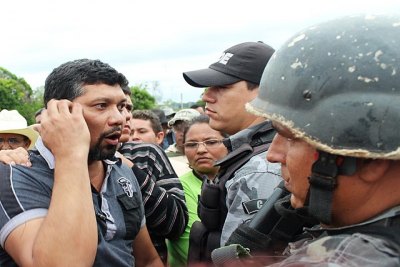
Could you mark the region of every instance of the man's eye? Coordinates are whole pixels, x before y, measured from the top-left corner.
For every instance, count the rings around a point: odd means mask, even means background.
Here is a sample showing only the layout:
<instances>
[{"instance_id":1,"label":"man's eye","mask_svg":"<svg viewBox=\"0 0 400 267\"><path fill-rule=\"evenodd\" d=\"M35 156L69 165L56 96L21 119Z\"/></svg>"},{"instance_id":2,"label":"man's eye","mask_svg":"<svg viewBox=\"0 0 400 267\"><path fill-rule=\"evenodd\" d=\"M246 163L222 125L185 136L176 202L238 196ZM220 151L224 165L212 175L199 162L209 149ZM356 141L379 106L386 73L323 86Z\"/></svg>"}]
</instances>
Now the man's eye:
<instances>
[{"instance_id":1,"label":"man's eye","mask_svg":"<svg viewBox=\"0 0 400 267\"><path fill-rule=\"evenodd\" d=\"M123 112L126 108L127 110L126 105L125 103L123 104L118 105L118 110L122 112L122 110Z\"/></svg>"},{"instance_id":2,"label":"man's eye","mask_svg":"<svg viewBox=\"0 0 400 267\"><path fill-rule=\"evenodd\" d=\"M9 138L8 142L11 144L18 144L19 142L20 141L16 138Z\"/></svg>"},{"instance_id":3,"label":"man's eye","mask_svg":"<svg viewBox=\"0 0 400 267\"><path fill-rule=\"evenodd\" d=\"M95 107L101 109L105 109L107 106L107 104L105 103L99 103L95 105Z\"/></svg>"},{"instance_id":4,"label":"man's eye","mask_svg":"<svg viewBox=\"0 0 400 267\"><path fill-rule=\"evenodd\" d=\"M126 108L130 113L133 109L133 105L126 105Z\"/></svg>"}]
</instances>

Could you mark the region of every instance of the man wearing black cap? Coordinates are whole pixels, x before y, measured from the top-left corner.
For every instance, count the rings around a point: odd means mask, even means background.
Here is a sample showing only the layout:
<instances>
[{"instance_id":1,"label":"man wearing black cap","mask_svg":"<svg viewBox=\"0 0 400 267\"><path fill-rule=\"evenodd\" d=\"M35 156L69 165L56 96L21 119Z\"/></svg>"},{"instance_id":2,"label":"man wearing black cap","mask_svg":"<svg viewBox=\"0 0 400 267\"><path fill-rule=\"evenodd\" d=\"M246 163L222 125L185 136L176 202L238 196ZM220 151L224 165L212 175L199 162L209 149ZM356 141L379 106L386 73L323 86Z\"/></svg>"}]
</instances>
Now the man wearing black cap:
<instances>
[{"instance_id":1,"label":"man wearing black cap","mask_svg":"<svg viewBox=\"0 0 400 267\"><path fill-rule=\"evenodd\" d=\"M257 212L281 180L279 164L273 164L265 160L266 151L275 133L270 123L263 118L249 113L245 109L245 104L255 98L258 94L258 88L264 68L274 52L273 48L261 42L246 42L234 46L224 51L218 61L212 64L206 69L191 71L183 73L184 79L191 85L195 87L207 87L202 98L206 103L206 113L210 118L210 126L216 130L232 135L223 142L230 152L225 158L216 163L220 168L219 174L214 185L209 180L203 184L199 205L199 216L203 222L196 222L192 228L189 261L200 261L209 260L211 249L224 245L231 234L240 224L249 219ZM196 242L198 240L202 242L206 241L204 246ZM206 233L200 237L196 233Z\"/></svg>"}]
</instances>

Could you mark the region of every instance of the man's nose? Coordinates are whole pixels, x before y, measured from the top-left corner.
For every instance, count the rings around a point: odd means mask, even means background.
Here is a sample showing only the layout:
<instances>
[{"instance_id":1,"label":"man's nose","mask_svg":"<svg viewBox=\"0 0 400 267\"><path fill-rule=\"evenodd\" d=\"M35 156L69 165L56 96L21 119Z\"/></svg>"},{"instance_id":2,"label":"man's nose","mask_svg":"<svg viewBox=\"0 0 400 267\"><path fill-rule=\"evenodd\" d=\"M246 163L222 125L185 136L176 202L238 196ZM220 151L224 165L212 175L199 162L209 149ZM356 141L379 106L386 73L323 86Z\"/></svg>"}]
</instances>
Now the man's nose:
<instances>
[{"instance_id":1,"label":"man's nose","mask_svg":"<svg viewBox=\"0 0 400 267\"><path fill-rule=\"evenodd\" d=\"M207 88L202 95L202 100L205 102L213 102L215 101L214 92L213 94L213 89L211 88Z\"/></svg>"},{"instance_id":2,"label":"man's nose","mask_svg":"<svg viewBox=\"0 0 400 267\"><path fill-rule=\"evenodd\" d=\"M125 112L118 109L118 107L114 107L116 108L113 108L111 113L110 116L109 124L112 125L123 125L126 123L126 119Z\"/></svg>"},{"instance_id":3,"label":"man's nose","mask_svg":"<svg viewBox=\"0 0 400 267\"><path fill-rule=\"evenodd\" d=\"M272 143L271 143L267 153L267 157L266 157L269 162L276 163L284 163L285 161L285 145L287 140L279 134L277 133L274 137Z\"/></svg>"}]
</instances>

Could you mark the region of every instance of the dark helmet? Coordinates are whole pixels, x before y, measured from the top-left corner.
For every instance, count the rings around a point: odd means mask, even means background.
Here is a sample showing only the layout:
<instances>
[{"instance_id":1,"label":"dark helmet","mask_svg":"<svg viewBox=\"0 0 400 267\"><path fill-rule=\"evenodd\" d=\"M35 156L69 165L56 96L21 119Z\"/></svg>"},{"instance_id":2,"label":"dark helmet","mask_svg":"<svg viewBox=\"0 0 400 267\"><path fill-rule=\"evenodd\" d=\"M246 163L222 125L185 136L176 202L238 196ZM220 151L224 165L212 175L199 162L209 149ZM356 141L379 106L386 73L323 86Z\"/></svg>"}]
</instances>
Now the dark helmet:
<instances>
[{"instance_id":1,"label":"dark helmet","mask_svg":"<svg viewBox=\"0 0 400 267\"><path fill-rule=\"evenodd\" d=\"M296 135L318 149L333 154L354 157L400 159L400 17L380 16L353 16L334 20L311 27L295 35L274 54L263 73L258 97L247 106L249 111L278 122L287 127Z\"/></svg>"},{"instance_id":2,"label":"dark helmet","mask_svg":"<svg viewBox=\"0 0 400 267\"><path fill-rule=\"evenodd\" d=\"M310 215L327 224L331 222L331 206L338 175L351 175L356 169L356 157L373 158L400 159L400 17L376 16L355 16L334 20L311 27L297 34L278 49L265 68L261 81L258 97L248 104L248 110L285 126L297 137L307 142L319 151L318 157L314 163L311 171L308 203L304 203ZM339 156L344 160L338 161Z\"/></svg>"}]
</instances>

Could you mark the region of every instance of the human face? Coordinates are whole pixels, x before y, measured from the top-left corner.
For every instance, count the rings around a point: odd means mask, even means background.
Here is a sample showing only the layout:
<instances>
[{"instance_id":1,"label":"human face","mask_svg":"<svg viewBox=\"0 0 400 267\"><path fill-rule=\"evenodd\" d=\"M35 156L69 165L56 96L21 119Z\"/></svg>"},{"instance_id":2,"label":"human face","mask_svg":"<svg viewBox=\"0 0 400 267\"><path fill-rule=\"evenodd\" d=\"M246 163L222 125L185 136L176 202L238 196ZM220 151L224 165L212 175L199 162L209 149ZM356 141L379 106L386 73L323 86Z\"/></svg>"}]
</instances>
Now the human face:
<instances>
[{"instance_id":1,"label":"human face","mask_svg":"<svg viewBox=\"0 0 400 267\"><path fill-rule=\"evenodd\" d=\"M132 125L130 141L158 144L159 144L159 140L157 137L157 135L152 128L150 120L137 119L132 119L131 127Z\"/></svg>"},{"instance_id":2,"label":"human face","mask_svg":"<svg viewBox=\"0 0 400 267\"><path fill-rule=\"evenodd\" d=\"M126 103L126 98L120 86L116 85L112 86L104 84L97 84L93 85L87 85L83 86L84 94L74 99L73 101L81 104L83 108L83 114L89 129L91 137L89 156L89 161L94 161L112 158L116 151L126 119L124 115L124 111Z\"/></svg>"},{"instance_id":3,"label":"human face","mask_svg":"<svg viewBox=\"0 0 400 267\"><path fill-rule=\"evenodd\" d=\"M218 171L218 168L213 166L216 160L220 159L225 156L226 156L228 152L226 147L221 143L216 144L218 145L206 147L204 144L199 144L197 148L185 148L185 154L192 169L201 174L207 175L210 179L214 179ZM196 142L203 142L207 140L222 140L223 138L220 132L213 129L206 123L197 123L192 125L186 133L185 139L185 143Z\"/></svg>"},{"instance_id":4,"label":"human face","mask_svg":"<svg viewBox=\"0 0 400 267\"><path fill-rule=\"evenodd\" d=\"M315 156L316 150L306 142L296 138L294 136L288 129L276 123L273 124L277 132L267 152L267 160L271 162L277 162L281 163L281 174L285 182L285 186L291 193L291 205L295 208L303 207L306 200L309 187L308 177L311 175L311 167L315 160Z\"/></svg>"},{"instance_id":5,"label":"human face","mask_svg":"<svg viewBox=\"0 0 400 267\"><path fill-rule=\"evenodd\" d=\"M42 123L41 122L41 116L43 115L40 114L35 117L35 122L38 124Z\"/></svg>"},{"instance_id":6,"label":"human face","mask_svg":"<svg viewBox=\"0 0 400 267\"><path fill-rule=\"evenodd\" d=\"M120 140L122 143L126 142L130 140L131 128L132 112L133 108L133 104L129 95L125 95L127 100L126 105L124 109L125 122L126 122L123 129L122 130L122 134Z\"/></svg>"},{"instance_id":7,"label":"human face","mask_svg":"<svg viewBox=\"0 0 400 267\"><path fill-rule=\"evenodd\" d=\"M210 87L203 93L202 100L206 102L205 112L210 118L210 126L214 129L231 135L249 127L256 118L256 116L247 112L244 105L255 98L258 93L258 88L252 90L248 90L247 84L244 80L239 82L229 85L218 87Z\"/></svg>"},{"instance_id":8,"label":"human face","mask_svg":"<svg viewBox=\"0 0 400 267\"><path fill-rule=\"evenodd\" d=\"M31 142L28 138L23 135L19 134L9 133L0 133L0 150L15 149L19 147L24 147L22 148L28 149L29 146Z\"/></svg>"},{"instance_id":9,"label":"human face","mask_svg":"<svg viewBox=\"0 0 400 267\"><path fill-rule=\"evenodd\" d=\"M183 153L183 136L184 130L187 124L185 121L178 121L172 126L175 136L176 148Z\"/></svg>"}]
</instances>

